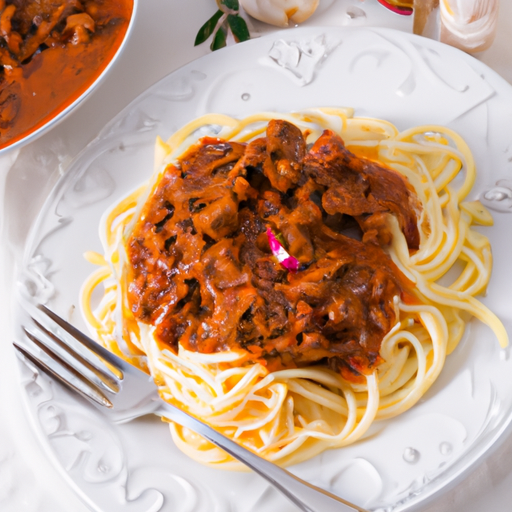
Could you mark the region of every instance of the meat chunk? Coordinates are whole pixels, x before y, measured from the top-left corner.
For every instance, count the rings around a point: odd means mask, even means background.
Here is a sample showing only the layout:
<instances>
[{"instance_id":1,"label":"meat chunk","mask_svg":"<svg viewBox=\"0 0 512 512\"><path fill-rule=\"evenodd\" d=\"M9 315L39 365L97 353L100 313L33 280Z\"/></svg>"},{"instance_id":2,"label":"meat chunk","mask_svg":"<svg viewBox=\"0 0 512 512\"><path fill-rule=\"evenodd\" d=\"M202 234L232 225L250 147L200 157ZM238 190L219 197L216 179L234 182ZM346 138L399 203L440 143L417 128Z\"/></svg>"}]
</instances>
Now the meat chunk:
<instances>
[{"instance_id":1,"label":"meat chunk","mask_svg":"<svg viewBox=\"0 0 512 512\"><path fill-rule=\"evenodd\" d=\"M304 159L304 172L317 183L327 188L322 200L322 205L328 214L332 215L336 213L347 214L355 217L364 231L368 229L368 218L376 214L378 221L370 222L372 229L385 232L381 235L383 240L389 239L385 218L381 213L390 213L395 215L405 236L410 249L418 249L420 240L416 217L416 212L420 210L417 199L408 183L395 171L369 160L357 157L345 148L342 138L327 129L316 142Z\"/></svg>"},{"instance_id":2,"label":"meat chunk","mask_svg":"<svg viewBox=\"0 0 512 512\"><path fill-rule=\"evenodd\" d=\"M283 193L297 185L302 178L302 162L305 154L306 146L304 138L300 130L291 123L280 120L270 120L267 129L267 137L254 140L248 146L245 154L237 166L236 171L245 173L256 170L268 179L273 188Z\"/></svg>"}]
</instances>

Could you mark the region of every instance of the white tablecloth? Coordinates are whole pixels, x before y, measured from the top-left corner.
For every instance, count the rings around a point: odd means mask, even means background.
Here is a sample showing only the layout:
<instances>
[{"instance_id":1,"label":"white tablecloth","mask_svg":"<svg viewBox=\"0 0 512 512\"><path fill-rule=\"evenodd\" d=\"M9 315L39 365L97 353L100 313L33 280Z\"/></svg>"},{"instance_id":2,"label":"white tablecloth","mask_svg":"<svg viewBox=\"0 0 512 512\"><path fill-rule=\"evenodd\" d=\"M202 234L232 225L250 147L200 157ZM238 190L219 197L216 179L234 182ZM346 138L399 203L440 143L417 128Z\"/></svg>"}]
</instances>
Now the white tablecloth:
<instances>
[{"instance_id":1,"label":"white tablecloth","mask_svg":"<svg viewBox=\"0 0 512 512\"><path fill-rule=\"evenodd\" d=\"M2 332L0 343L0 447L0 511L5 512L85 512L89 510L67 485L38 442L20 403L16 363L11 345L12 338L10 320L13 269L30 224L67 162L94 137L104 124L140 93L160 78L184 64L210 52L207 46L193 47L193 41L198 28L216 9L214 0L141 0L134 31L125 51L109 76L82 106L52 131L28 147L0 157L0 184L2 241L0 252L1 275L0 290L0 309ZM502 443L460 483L422 508L422 512L479 512L484 511L509 512L512 500L512 437ZM321 0L320 9L304 24L338 26L356 23L389 27L411 32L411 19L391 14L378 5L376 0ZM501 0L501 12L496 41L490 49L476 56L512 84L512 1ZM11 208L13 194L25 181L27 193L24 197L16 193L16 201L24 201L24 218L13 218ZM347 14L347 7L356 6L366 12L366 19L353 21ZM263 33L274 29L256 22L252 32ZM40 153L39 161L34 160L31 151L35 147Z\"/></svg>"}]
</instances>

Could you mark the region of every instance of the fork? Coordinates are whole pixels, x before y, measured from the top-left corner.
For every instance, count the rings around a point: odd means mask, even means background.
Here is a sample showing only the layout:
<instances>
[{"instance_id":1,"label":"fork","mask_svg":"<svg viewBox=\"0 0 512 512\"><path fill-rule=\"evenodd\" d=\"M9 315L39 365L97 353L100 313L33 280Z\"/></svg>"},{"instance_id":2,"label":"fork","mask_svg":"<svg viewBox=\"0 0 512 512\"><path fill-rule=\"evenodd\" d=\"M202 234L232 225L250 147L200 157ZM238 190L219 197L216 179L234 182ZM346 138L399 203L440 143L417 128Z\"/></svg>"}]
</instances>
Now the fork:
<instances>
[{"instance_id":1,"label":"fork","mask_svg":"<svg viewBox=\"0 0 512 512\"><path fill-rule=\"evenodd\" d=\"M177 423L195 432L223 450L264 478L304 512L368 512L363 509L302 480L286 470L264 459L221 434L203 422L161 399L158 394L156 386L149 375L119 358L91 339L45 306L41 304L35 307L30 305L30 314L35 325L30 328L23 327L27 338L31 343L24 345L14 342L14 346L27 362L81 395L114 422L119 423L129 421L147 414L155 414Z\"/></svg>"}]
</instances>

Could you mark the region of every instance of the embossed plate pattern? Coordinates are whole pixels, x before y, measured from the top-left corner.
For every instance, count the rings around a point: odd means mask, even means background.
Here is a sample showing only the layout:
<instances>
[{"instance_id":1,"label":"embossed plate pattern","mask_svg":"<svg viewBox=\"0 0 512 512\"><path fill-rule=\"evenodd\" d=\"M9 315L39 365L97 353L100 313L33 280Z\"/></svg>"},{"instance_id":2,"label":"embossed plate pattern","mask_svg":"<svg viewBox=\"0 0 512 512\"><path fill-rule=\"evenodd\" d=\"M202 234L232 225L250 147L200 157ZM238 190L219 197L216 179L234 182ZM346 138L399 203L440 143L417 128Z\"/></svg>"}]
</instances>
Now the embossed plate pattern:
<instances>
[{"instance_id":1,"label":"embossed plate pattern","mask_svg":"<svg viewBox=\"0 0 512 512\"><path fill-rule=\"evenodd\" d=\"M512 324L510 255L512 244L507 225L512 219L512 136L508 127L512 114L512 88L498 75L467 55L433 41L385 29L302 28L268 36L217 52L190 64L158 82L118 115L74 161L49 197L31 233L19 275L20 289L34 300L45 300L56 310L83 328L77 309L79 287L92 268L82 257L86 250L101 250L97 232L100 216L108 206L147 178L152 170L153 146L156 135L166 138L187 121L211 111L240 117L260 110L287 111L316 106L352 106L358 115L387 119L402 129L422 124L444 124L456 130L468 141L474 153L479 172L472 197L479 197L494 212L495 226L484 229L493 246L495 266L485 303L501 318L510 333ZM389 512L421 507L427 498L461 476L492 447L509 425L512 414L511 360L507 351L501 351L490 330L474 320L459 347L448 359L441 377L418 405L398 418L376 423L363 441L344 449L329 451L292 469L297 475L370 509ZM249 473L228 474L193 463L173 446L167 427L156 418L147 418L123 425L112 425L47 378L35 376L21 364L21 384L30 414L42 441L67 479L93 510L101 512L134 511L213 512L291 512L294 508L259 478Z\"/></svg>"}]
</instances>

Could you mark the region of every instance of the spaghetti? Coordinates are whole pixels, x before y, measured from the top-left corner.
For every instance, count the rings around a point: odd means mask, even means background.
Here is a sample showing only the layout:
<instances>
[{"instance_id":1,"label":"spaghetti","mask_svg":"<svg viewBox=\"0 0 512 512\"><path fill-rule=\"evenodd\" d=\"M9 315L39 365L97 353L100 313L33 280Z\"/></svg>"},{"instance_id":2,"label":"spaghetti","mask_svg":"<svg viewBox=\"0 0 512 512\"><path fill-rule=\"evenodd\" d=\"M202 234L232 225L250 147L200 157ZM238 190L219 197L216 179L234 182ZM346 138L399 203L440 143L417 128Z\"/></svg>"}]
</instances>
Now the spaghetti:
<instances>
[{"instance_id":1,"label":"spaghetti","mask_svg":"<svg viewBox=\"0 0 512 512\"><path fill-rule=\"evenodd\" d=\"M492 225L492 217L478 201L465 201L475 179L475 166L469 149L458 135L444 127L424 126L401 132L385 121L354 117L351 109L316 109L290 114L262 113L239 120L220 115L207 115L184 126L165 143L157 139L155 171L149 182L131 193L103 216L100 232L105 254L88 253L87 258L100 267L84 284L81 307L93 333L107 348L153 375L162 397L269 460L289 465L306 459L328 448L345 446L361 438L374 420L394 417L414 405L435 381L443 366L446 355L453 351L463 334L469 314L490 325L503 347L509 342L502 323L474 297L484 291L491 275L492 260L489 240L471 227L475 224ZM362 241L349 242L360 248L366 243L379 256L360 256L352 268L364 268L363 259L384 277L367 294L370 298L387 289L389 297L370 307L359 330L370 333L354 345L346 336L350 330L327 305L337 298L322 299L323 328L312 334L313 323L301 325L301 337L296 336L298 322L316 305L296 305L295 317L288 307L289 322L261 336L269 321L258 324L258 311L266 304L253 297L241 310L251 311L247 329L259 328L260 337L247 344L237 333L224 336L222 344L211 342L220 338L209 334L214 324L207 311L204 287L210 286L243 302L248 283L241 270L233 282L216 281L213 285L196 273L200 293L184 265L157 258L154 264L180 292L176 296L161 284L161 276L147 271L157 233L164 233L159 251L170 255L177 236L207 235L205 245L189 247L202 255L230 240L222 254L240 252L233 241L239 228L237 217L220 222L214 206L218 200L181 196L190 212L204 209L203 220L185 223L176 204L155 208L165 183L186 179L187 170L205 145L224 155L226 141L241 154L228 165L223 161L210 175L235 173L243 155L263 143L272 146L272 131L292 130L288 124L295 126L308 148L305 156L295 147L299 160L305 162L307 179L294 167L292 156L282 163L286 149L274 147L272 154L282 172L260 188L268 204L273 194L284 197L289 188L304 189L310 181L321 182L323 216L336 213L334 205L344 200L329 192L328 176L322 176L314 151L325 156L328 141L345 144L344 161L357 154L360 176L387 181L402 190L408 206L384 197L379 200L378 183L365 197L364 215L351 204ZM278 213L269 207L266 230L283 228L283 242L296 261L298 271L279 278L279 289L285 294L309 272L313 275L331 254L339 254L318 234L311 235L316 251L307 255L278 221ZM169 425L177 446L196 460L226 468L239 467L230 456L177 424ZM335 333L328 346L344 346L335 354L320 350L324 333ZM183 329L170 313L187 309L193 317ZM264 259L271 271L280 267L269 250ZM441 284L440 278L458 270L458 276L449 284ZM102 299L93 307L93 291L102 285ZM187 193L181 181L173 194ZM343 239L329 228L327 237ZM353 306L363 292L346 302ZM377 332L378 343L366 341ZM270 244L259 236L259 247ZM234 306L223 315L236 315ZM271 242L276 248L277 238L272 234ZM336 280L345 286L338 272ZM179 267L184 275L175 277ZM183 301L177 309L176 297ZM371 330L371 322L381 327ZM164 300L149 299L166 295ZM240 184L234 186L241 195Z\"/></svg>"}]
</instances>

